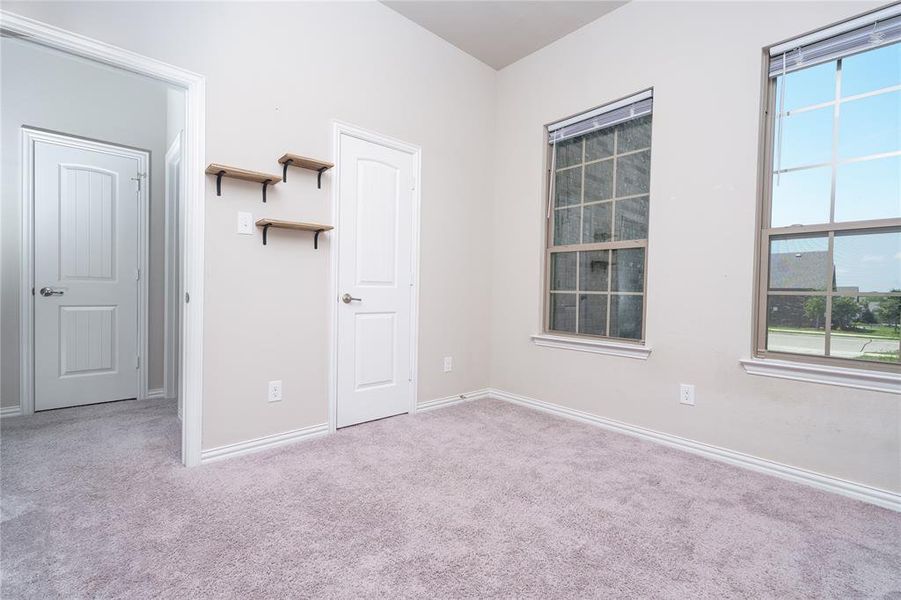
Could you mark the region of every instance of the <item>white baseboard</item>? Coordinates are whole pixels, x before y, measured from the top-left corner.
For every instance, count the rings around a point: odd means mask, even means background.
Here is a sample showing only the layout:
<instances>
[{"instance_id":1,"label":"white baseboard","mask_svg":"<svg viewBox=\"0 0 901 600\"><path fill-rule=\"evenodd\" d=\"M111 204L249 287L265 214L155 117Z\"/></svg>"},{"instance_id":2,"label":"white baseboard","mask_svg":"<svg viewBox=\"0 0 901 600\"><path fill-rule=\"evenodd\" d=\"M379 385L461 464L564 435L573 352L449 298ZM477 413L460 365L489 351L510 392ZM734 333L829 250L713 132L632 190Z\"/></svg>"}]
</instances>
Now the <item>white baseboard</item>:
<instances>
[{"instance_id":1,"label":"white baseboard","mask_svg":"<svg viewBox=\"0 0 901 600\"><path fill-rule=\"evenodd\" d=\"M321 424L277 434L267 436L201 451L201 463L206 463L256 452L322 436L328 434L328 423Z\"/></svg>"},{"instance_id":2,"label":"white baseboard","mask_svg":"<svg viewBox=\"0 0 901 600\"><path fill-rule=\"evenodd\" d=\"M0 408L0 418L21 416L22 414L20 406L11 406L9 407L4 407Z\"/></svg>"},{"instance_id":3,"label":"white baseboard","mask_svg":"<svg viewBox=\"0 0 901 600\"><path fill-rule=\"evenodd\" d=\"M485 398L494 398L559 416L598 426L608 430L630 435L712 459L841 495L896 511L901 512L901 494L849 481L728 449L630 424L493 388L485 388L466 393L435 399L419 404L416 409L417 413ZM313 426L202 451L201 463L206 463L317 437L328 435L328 423ZM0 415L13 409L7 408Z\"/></svg>"},{"instance_id":4,"label":"white baseboard","mask_svg":"<svg viewBox=\"0 0 901 600\"><path fill-rule=\"evenodd\" d=\"M263 437L201 451L201 463L207 463L284 445L329 434L328 423L318 425ZM429 401L418 405L416 412L425 411L462 402L489 397L489 388Z\"/></svg>"},{"instance_id":5,"label":"white baseboard","mask_svg":"<svg viewBox=\"0 0 901 600\"><path fill-rule=\"evenodd\" d=\"M487 388L482 389L471 392L449 396L428 401L418 404L416 408L416 412L421 412L453 405L469 401L491 397L490 396L491 389Z\"/></svg>"},{"instance_id":6,"label":"white baseboard","mask_svg":"<svg viewBox=\"0 0 901 600\"><path fill-rule=\"evenodd\" d=\"M627 434L723 462L810 486L896 511L901 512L901 494L841 479L732 450L653 430L617 421L581 411L500 390L489 388L490 397L601 427L609 430Z\"/></svg>"},{"instance_id":7,"label":"white baseboard","mask_svg":"<svg viewBox=\"0 0 901 600\"><path fill-rule=\"evenodd\" d=\"M157 388L149 390L146 396L146 399L163 399L167 398L167 394L165 388Z\"/></svg>"}]
</instances>

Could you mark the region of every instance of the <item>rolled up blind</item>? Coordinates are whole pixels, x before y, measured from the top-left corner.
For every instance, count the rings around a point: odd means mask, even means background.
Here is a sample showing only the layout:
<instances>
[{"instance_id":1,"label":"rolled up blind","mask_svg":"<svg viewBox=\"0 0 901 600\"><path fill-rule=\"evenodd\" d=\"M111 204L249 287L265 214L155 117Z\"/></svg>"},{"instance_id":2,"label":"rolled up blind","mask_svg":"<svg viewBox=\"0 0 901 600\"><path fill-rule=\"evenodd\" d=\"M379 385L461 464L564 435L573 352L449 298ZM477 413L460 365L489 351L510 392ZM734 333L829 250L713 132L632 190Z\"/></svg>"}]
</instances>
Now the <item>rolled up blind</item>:
<instances>
[{"instance_id":1,"label":"rolled up blind","mask_svg":"<svg viewBox=\"0 0 901 600\"><path fill-rule=\"evenodd\" d=\"M652 91L648 90L635 95L553 124L548 125L548 143L553 144L558 143L564 140L579 136L652 113L653 98Z\"/></svg>"},{"instance_id":2,"label":"rolled up blind","mask_svg":"<svg viewBox=\"0 0 901 600\"><path fill-rule=\"evenodd\" d=\"M781 74L827 62L852 54L901 41L901 6L896 5L875 13L823 31L781 44L770 49L769 76L775 77Z\"/></svg>"}]
</instances>

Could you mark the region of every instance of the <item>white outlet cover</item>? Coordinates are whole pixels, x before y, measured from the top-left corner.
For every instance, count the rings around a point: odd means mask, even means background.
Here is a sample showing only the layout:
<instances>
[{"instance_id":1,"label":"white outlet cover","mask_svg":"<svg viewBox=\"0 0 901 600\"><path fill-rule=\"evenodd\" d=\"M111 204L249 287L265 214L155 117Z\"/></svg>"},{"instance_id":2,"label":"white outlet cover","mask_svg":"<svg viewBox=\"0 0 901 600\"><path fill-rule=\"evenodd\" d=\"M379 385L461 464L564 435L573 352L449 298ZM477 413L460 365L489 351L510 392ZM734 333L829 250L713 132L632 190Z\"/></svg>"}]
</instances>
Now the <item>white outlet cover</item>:
<instances>
[{"instance_id":1,"label":"white outlet cover","mask_svg":"<svg viewBox=\"0 0 901 600\"><path fill-rule=\"evenodd\" d=\"M695 386L690 384L680 384L680 403L687 405L695 405Z\"/></svg>"},{"instance_id":2,"label":"white outlet cover","mask_svg":"<svg viewBox=\"0 0 901 600\"><path fill-rule=\"evenodd\" d=\"M268 402L277 402L282 400L282 381L280 380L269 381L268 388Z\"/></svg>"},{"instance_id":3,"label":"white outlet cover","mask_svg":"<svg viewBox=\"0 0 901 600\"><path fill-rule=\"evenodd\" d=\"M453 357L449 356L448 357L444 357L444 372L451 372L453 369Z\"/></svg>"},{"instance_id":4,"label":"white outlet cover","mask_svg":"<svg viewBox=\"0 0 901 600\"><path fill-rule=\"evenodd\" d=\"M237 226L236 233L244 235L254 235L254 222L252 213L239 211L237 214Z\"/></svg>"}]
</instances>

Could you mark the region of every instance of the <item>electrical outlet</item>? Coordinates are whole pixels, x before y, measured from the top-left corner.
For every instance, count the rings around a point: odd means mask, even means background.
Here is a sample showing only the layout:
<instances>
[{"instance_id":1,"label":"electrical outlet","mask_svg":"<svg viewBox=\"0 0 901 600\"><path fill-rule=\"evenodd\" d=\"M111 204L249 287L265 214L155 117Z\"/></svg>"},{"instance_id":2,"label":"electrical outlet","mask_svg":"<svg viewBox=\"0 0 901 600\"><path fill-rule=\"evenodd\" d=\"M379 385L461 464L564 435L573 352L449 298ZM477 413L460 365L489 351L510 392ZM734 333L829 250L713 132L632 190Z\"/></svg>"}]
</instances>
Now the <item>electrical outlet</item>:
<instances>
[{"instance_id":1,"label":"electrical outlet","mask_svg":"<svg viewBox=\"0 0 901 600\"><path fill-rule=\"evenodd\" d=\"M444 372L449 372L453 371L453 357L449 356L445 356L444 359L443 368Z\"/></svg>"},{"instance_id":2,"label":"electrical outlet","mask_svg":"<svg viewBox=\"0 0 901 600\"><path fill-rule=\"evenodd\" d=\"M687 405L695 405L695 386L691 384L680 384L680 403Z\"/></svg>"},{"instance_id":3,"label":"electrical outlet","mask_svg":"<svg viewBox=\"0 0 901 600\"><path fill-rule=\"evenodd\" d=\"M282 380L276 380L274 381L270 381L268 385L268 402L277 402L282 400Z\"/></svg>"},{"instance_id":4,"label":"electrical outlet","mask_svg":"<svg viewBox=\"0 0 901 600\"><path fill-rule=\"evenodd\" d=\"M237 226L236 233L244 235L254 235L254 222L252 214L247 212L237 212Z\"/></svg>"}]
</instances>

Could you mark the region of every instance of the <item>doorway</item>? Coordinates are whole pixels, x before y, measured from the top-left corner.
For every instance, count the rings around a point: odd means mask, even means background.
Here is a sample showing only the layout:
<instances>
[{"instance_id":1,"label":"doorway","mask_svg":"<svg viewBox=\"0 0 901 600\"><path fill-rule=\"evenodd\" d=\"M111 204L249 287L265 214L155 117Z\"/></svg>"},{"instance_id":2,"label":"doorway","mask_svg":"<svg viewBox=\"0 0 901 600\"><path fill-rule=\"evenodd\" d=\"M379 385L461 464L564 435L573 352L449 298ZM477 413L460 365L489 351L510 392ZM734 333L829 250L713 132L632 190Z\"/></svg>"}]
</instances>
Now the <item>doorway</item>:
<instances>
[{"instance_id":1,"label":"doorway","mask_svg":"<svg viewBox=\"0 0 901 600\"><path fill-rule=\"evenodd\" d=\"M335 267L335 342L333 375L335 383L334 426L338 428L414 411L416 398L416 342L417 338L419 178L420 152L418 147L342 124L336 124L335 139L337 178L335 207L337 239L333 245L338 255L332 257Z\"/></svg>"},{"instance_id":2,"label":"doorway","mask_svg":"<svg viewBox=\"0 0 901 600\"><path fill-rule=\"evenodd\" d=\"M168 378L163 386L139 376L137 397L179 397L183 415L181 423L181 461L189 467L201 463L202 393L203 239L205 182L204 173L204 78L196 74L44 23L0 10L0 33L4 41L68 57L71 63L134 78L146 84L164 85L182 95L174 104L181 121L180 155L182 202L177 208L177 251L169 258L177 264L178 279L165 291L173 301L179 349L176 382ZM4 278L3 283L19 289L18 314L4 312L4 339L9 339L5 324L14 323L12 339L19 338L14 352L2 352L4 372L9 373L15 360L18 377L4 377L4 402L18 396L18 407L3 406L2 416L29 415L43 407L36 404L35 370L36 328L32 327L36 314L31 290L35 287L36 264L30 258L34 242L31 226L35 216L31 212L32 181L20 177L21 169L10 169L22 193L3 194L14 208L5 214L21 224L15 231L6 227L4 234L15 232L20 240L13 246L21 257L15 278ZM42 101L63 100L60 116L87 114L101 120L110 115L95 103L85 114L77 111L71 95L92 92L97 100L109 100L109 88L100 93L69 73L67 80L73 82L72 94L41 94ZM11 144L4 124L4 148L15 148L23 124L46 130L61 131L85 138L107 140L130 147L147 147L115 135L91 134L60 124L40 124L19 119ZM112 322L119 326L118 309L92 311L86 319L78 315L70 316L74 331L94 331L87 337L97 341ZM98 353L81 357L71 378L113 370L112 335L107 346L91 343ZM46 299L58 300L74 290L73 283L57 280L58 287L68 287L61 296L53 285L36 287L35 293L48 286ZM151 172L164 173L165 144L150 160ZM26 74L47 74L42 69L23 70L23 81L4 90L33 88ZM113 386L109 398L135 393L125 391L125 375L120 387ZM4 115L10 115L10 95L4 95ZM152 328L150 336L164 337L164 327ZM26 144L22 143L22 165L30 158ZM116 369L126 359L116 347ZM162 295L162 285L150 286L151 294ZM31 104L24 101L17 106L31 109ZM70 336L66 343L82 343ZM162 179L155 189L165 189ZM124 337L120 344L132 345ZM129 390L134 384L128 376ZM89 305L100 308L102 302ZM11 55L5 51L4 62ZM136 337L143 331L138 327Z\"/></svg>"}]
</instances>

